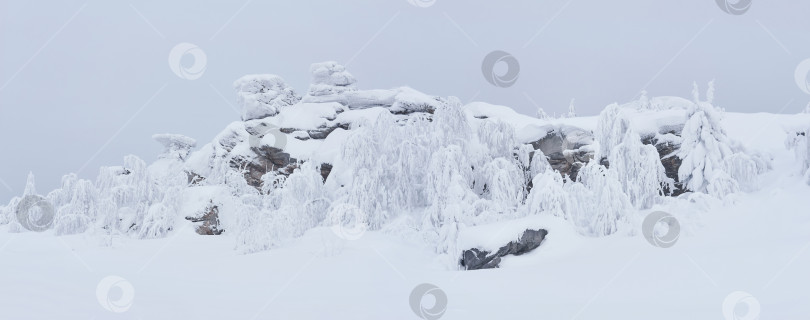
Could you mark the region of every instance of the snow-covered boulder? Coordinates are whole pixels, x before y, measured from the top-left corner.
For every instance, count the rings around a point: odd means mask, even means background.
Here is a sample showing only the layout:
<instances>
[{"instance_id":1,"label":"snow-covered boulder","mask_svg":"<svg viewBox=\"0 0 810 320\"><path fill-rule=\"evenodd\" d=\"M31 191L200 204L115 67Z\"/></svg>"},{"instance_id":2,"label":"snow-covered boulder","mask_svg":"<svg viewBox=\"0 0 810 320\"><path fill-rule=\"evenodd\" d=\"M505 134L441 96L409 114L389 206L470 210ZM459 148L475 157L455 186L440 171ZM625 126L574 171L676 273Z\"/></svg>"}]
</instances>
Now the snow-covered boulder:
<instances>
[{"instance_id":1,"label":"snow-covered boulder","mask_svg":"<svg viewBox=\"0 0 810 320\"><path fill-rule=\"evenodd\" d=\"M281 108L295 104L302 99L295 92L292 87L288 86L282 78L276 75L268 74L259 74L257 75L246 75L235 81L233 85L237 92L237 100L242 109L242 120L260 119L278 114Z\"/></svg>"},{"instance_id":2,"label":"snow-covered boulder","mask_svg":"<svg viewBox=\"0 0 810 320\"><path fill-rule=\"evenodd\" d=\"M352 91L356 90L355 85L356 79L341 65L334 61L328 61L324 62L311 64L310 70L313 78L308 94L311 96L323 96L340 94L348 91Z\"/></svg>"},{"instance_id":3,"label":"snow-covered boulder","mask_svg":"<svg viewBox=\"0 0 810 320\"><path fill-rule=\"evenodd\" d=\"M164 146L164 153L159 156L159 158L167 158L185 160L192 148L196 147L196 140L186 136L178 134L156 134L151 137Z\"/></svg>"},{"instance_id":4,"label":"snow-covered boulder","mask_svg":"<svg viewBox=\"0 0 810 320\"><path fill-rule=\"evenodd\" d=\"M311 64L311 71L313 79L308 93L301 101L305 103L332 103L336 102L351 109L365 109L375 107L388 108L393 114L406 114L414 112L432 112L445 103L444 99L425 94L408 87L402 87L390 89L358 90L355 85L356 79L342 65L332 61Z\"/></svg>"}]
</instances>

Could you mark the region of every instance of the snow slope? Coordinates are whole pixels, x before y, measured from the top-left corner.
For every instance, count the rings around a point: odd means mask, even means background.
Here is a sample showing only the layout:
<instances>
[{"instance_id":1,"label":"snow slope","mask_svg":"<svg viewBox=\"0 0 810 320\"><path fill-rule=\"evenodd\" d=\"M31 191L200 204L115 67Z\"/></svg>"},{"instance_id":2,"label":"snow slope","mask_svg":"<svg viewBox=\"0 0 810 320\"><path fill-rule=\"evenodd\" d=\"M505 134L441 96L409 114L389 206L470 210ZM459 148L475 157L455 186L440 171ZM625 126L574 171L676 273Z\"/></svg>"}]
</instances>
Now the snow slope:
<instances>
[{"instance_id":1,"label":"snow slope","mask_svg":"<svg viewBox=\"0 0 810 320\"><path fill-rule=\"evenodd\" d=\"M772 172L767 178L762 191L739 198L732 204L714 203L698 214L703 218L700 226L683 235L674 247L667 249L652 247L642 237L566 238L558 243L552 230L547 243L528 255L506 258L501 269L470 271L447 270L430 249L375 230L352 242L338 238L327 228L316 228L291 245L268 252L241 255L234 252L232 239L225 237L200 237L187 226L169 238L146 240L120 239L113 248L100 248L91 238L81 235L60 237L32 232L11 234L0 228L0 272L2 318L13 319L176 319L180 318L283 319L418 319L409 308L408 297L413 287L421 283L434 283L448 294L448 307L442 319L511 319L528 315L552 319L721 319L725 296L738 289L751 293L761 304L761 318L795 319L810 313L808 286L810 281L805 272L810 266L810 217L805 209L810 207L810 188L787 172ZM96 297L98 281L111 274L126 278L135 289L131 308L125 313L113 313L101 307ZM671 210L695 210L695 208L658 207Z\"/></svg>"}]
</instances>

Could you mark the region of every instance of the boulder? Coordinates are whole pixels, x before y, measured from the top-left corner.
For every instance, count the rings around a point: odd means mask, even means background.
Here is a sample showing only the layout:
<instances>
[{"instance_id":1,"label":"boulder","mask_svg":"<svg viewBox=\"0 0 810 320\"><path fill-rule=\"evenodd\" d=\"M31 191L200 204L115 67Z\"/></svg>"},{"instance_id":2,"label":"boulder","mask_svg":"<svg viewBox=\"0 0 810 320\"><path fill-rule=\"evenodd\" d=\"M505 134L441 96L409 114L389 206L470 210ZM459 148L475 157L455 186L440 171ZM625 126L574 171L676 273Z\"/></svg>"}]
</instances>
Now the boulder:
<instances>
[{"instance_id":1,"label":"boulder","mask_svg":"<svg viewBox=\"0 0 810 320\"><path fill-rule=\"evenodd\" d=\"M210 203L201 215L194 217L190 216L185 218L195 224L195 232L201 235L220 235L224 230L220 229L219 212L219 207Z\"/></svg>"},{"instance_id":2,"label":"boulder","mask_svg":"<svg viewBox=\"0 0 810 320\"><path fill-rule=\"evenodd\" d=\"M192 148L196 147L196 140L186 136L178 134L156 134L151 137L164 146L164 153L159 156L161 158L165 158L185 160Z\"/></svg>"},{"instance_id":3,"label":"boulder","mask_svg":"<svg viewBox=\"0 0 810 320\"><path fill-rule=\"evenodd\" d=\"M356 80L343 66L334 61L315 63L311 65L310 70L313 79L309 90L308 95L313 97L334 95L356 90L354 84Z\"/></svg>"},{"instance_id":4,"label":"boulder","mask_svg":"<svg viewBox=\"0 0 810 320\"><path fill-rule=\"evenodd\" d=\"M502 257L509 255L521 255L529 252L540 246L548 232L544 229L535 230L527 229L523 233L518 240L509 242L494 253L476 248L463 251L459 264L467 270L471 270L495 268L499 267Z\"/></svg>"},{"instance_id":5,"label":"boulder","mask_svg":"<svg viewBox=\"0 0 810 320\"><path fill-rule=\"evenodd\" d=\"M551 167L572 180L575 180L579 169L593 159L594 153L591 147L594 142L593 135L591 132L579 128L567 126L551 129L543 138L530 143L535 150L541 150L546 156Z\"/></svg>"},{"instance_id":6,"label":"boulder","mask_svg":"<svg viewBox=\"0 0 810 320\"><path fill-rule=\"evenodd\" d=\"M281 108L298 103L302 99L295 92L292 87L288 86L281 77L269 74L263 74L259 75L247 75L242 77L235 81L233 85L237 92L237 100L242 109L242 120L245 121L255 119L259 119L275 115L279 113Z\"/></svg>"}]
</instances>

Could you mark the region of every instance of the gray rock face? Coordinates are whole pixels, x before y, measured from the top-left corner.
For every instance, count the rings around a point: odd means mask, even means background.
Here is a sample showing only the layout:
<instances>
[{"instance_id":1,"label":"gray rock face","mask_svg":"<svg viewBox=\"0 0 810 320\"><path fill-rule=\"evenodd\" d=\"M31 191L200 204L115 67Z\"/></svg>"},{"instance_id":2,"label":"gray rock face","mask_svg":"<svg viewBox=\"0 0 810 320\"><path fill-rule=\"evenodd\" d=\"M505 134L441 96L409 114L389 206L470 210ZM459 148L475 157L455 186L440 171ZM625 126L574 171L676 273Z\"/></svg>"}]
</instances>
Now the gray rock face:
<instances>
[{"instance_id":1,"label":"gray rock face","mask_svg":"<svg viewBox=\"0 0 810 320\"><path fill-rule=\"evenodd\" d=\"M459 264L467 270L473 270L494 268L498 267L502 257L509 255L521 255L529 252L540 246L548 232L544 229L535 230L527 229L517 241L512 241L507 244L494 253L474 248L462 251L462 255Z\"/></svg>"},{"instance_id":2,"label":"gray rock face","mask_svg":"<svg viewBox=\"0 0 810 320\"><path fill-rule=\"evenodd\" d=\"M282 149L265 145L260 147L251 149L256 155L256 157L249 159L238 157L231 159L230 167L244 170L244 177L248 185L252 186L260 190L262 183L261 178L266 172L276 171L282 174L287 175L291 174L298 166L298 160L292 157Z\"/></svg>"},{"instance_id":3,"label":"gray rock face","mask_svg":"<svg viewBox=\"0 0 810 320\"><path fill-rule=\"evenodd\" d=\"M536 141L530 143L535 150L541 150L546 156L551 167L559 172L564 176L568 176L571 180L575 180L579 169L593 159L594 155L592 149L585 147L593 144L593 134L588 131L572 127L560 127L551 131L544 137Z\"/></svg>"}]
</instances>

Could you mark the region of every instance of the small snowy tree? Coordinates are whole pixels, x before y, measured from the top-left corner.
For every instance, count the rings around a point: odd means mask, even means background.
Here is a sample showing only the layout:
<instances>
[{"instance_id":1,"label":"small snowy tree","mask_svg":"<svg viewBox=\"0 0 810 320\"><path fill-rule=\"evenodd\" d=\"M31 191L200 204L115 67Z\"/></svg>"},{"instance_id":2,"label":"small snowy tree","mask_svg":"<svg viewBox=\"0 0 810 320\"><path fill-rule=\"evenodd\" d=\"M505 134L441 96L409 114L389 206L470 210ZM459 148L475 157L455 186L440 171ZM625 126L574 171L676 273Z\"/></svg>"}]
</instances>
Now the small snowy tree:
<instances>
[{"instance_id":1,"label":"small snowy tree","mask_svg":"<svg viewBox=\"0 0 810 320\"><path fill-rule=\"evenodd\" d=\"M698 192L706 192L710 177L723 177L723 175L714 175L715 171L724 171L724 165L723 160L733 154L729 141L720 123L720 115L709 103L697 103L690 110L688 119L682 131L682 143L677 155L683 160L678 172L679 179L688 189Z\"/></svg>"},{"instance_id":2,"label":"small snowy tree","mask_svg":"<svg viewBox=\"0 0 810 320\"><path fill-rule=\"evenodd\" d=\"M567 115L565 115L569 118L573 118L578 116L577 115L575 108L575 104L574 106L575 99L571 99L569 106Z\"/></svg>"},{"instance_id":3,"label":"small snowy tree","mask_svg":"<svg viewBox=\"0 0 810 320\"><path fill-rule=\"evenodd\" d=\"M487 149L488 153L494 157L512 158L513 154L518 147L517 140L514 128L510 124L500 121L484 121L478 128L477 134L479 139Z\"/></svg>"},{"instance_id":4,"label":"small snowy tree","mask_svg":"<svg viewBox=\"0 0 810 320\"><path fill-rule=\"evenodd\" d=\"M524 179L521 171L511 162L503 158L497 158L486 164L483 169L483 175L485 178L485 192L486 196L501 208L501 211L513 210L519 206L525 197L525 187L523 183Z\"/></svg>"},{"instance_id":5,"label":"small snowy tree","mask_svg":"<svg viewBox=\"0 0 810 320\"><path fill-rule=\"evenodd\" d=\"M554 171L550 164L549 164L548 160L546 156L541 149L535 149L531 159L530 172L532 179L538 175L547 171Z\"/></svg>"},{"instance_id":6,"label":"small snowy tree","mask_svg":"<svg viewBox=\"0 0 810 320\"><path fill-rule=\"evenodd\" d=\"M538 107L535 114L536 118L544 120L548 120L550 118L548 114L545 112L543 108L539 107Z\"/></svg>"},{"instance_id":7,"label":"small snowy tree","mask_svg":"<svg viewBox=\"0 0 810 320\"><path fill-rule=\"evenodd\" d=\"M612 149L619 145L623 140L629 128L629 122L624 114L622 109L619 105L614 103L606 107L600 114L597 121L597 127L594 134L599 146L594 159L600 160L608 157Z\"/></svg>"},{"instance_id":8,"label":"small snowy tree","mask_svg":"<svg viewBox=\"0 0 810 320\"><path fill-rule=\"evenodd\" d=\"M88 180L78 180L72 193L71 201L67 204L58 209L54 224L56 235L67 235L81 233L85 231L90 227L98 212L98 193L92 182Z\"/></svg>"},{"instance_id":9,"label":"small snowy tree","mask_svg":"<svg viewBox=\"0 0 810 320\"><path fill-rule=\"evenodd\" d=\"M655 199L663 194L662 183L668 182L663 165L660 161L658 152L654 146L642 144L639 135L629 130L624 139L609 155L610 170L615 172L624 192L628 195L631 202L639 209L649 208L655 203Z\"/></svg>"},{"instance_id":10,"label":"small snowy tree","mask_svg":"<svg viewBox=\"0 0 810 320\"><path fill-rule=\"evenodd\" d=\"M532 182L533 186L526 201L526 205L529 215L550 215L566 219L571 219L567 212L568 202L568 195L563 188L563 180L560 174L552 170L545 170L534 177Z\"/></svg>"},{"instance_id":11,"label":"small snowy tree","mask_svg":"<svg viewBox=\"0 0 810 320\"><path fill-rule=\"evenodd\" d=\"M461 101L455 97L449 97L447 103L443 107L436 110L434 114L434 122L436 130L441 134L442 145L447 145L454 144L464 147L470 139L472 135L471 129L466 115L462 108Z\"/></svg>"},{"instance_id":12,"label":"small snowy tree","mask_svg":"<svg viewBox=\"0 0 810 320\"><path fill-rule=\"evenodd\" d=\"M290 233L295 237L302 235L305 231L320 224L325 218L330 203L323 185L323 179L320 173L320 168L312 164L312 161L306 161L298 168L285 180L282 192L280 211L284 211L289 213L293 223L288 227L292 229Z\"/></svg>"},{"instance_id":13,"label":"small snowy tree","mask_svg":"<svg viewBox=\"0 0 810 320\"><path fill-rule=\"evenodd\" d=\"M566 183L565 189L571 197L570 203L572 219L582 234L593 236L603 236L612 234L627 226L630 222L629 213L634 211L627 195L622 190L622 186L614 172L595 162L591 161L581 169L578 174L576 183Z\"/></svg>"},{"instance_id":14,"label":"small snowy tree","mask_svg":"<svg viewBox=\"0 0 810 320\"><path fill-rule=\"evenodd\" d=\"M798 165L799 173L804 175L806 181L810 185L810 127L800 130L792 130L788 132L788 136L786 141L786 145L789 149L793 149Z\"/></svg>"}]
</instances>

